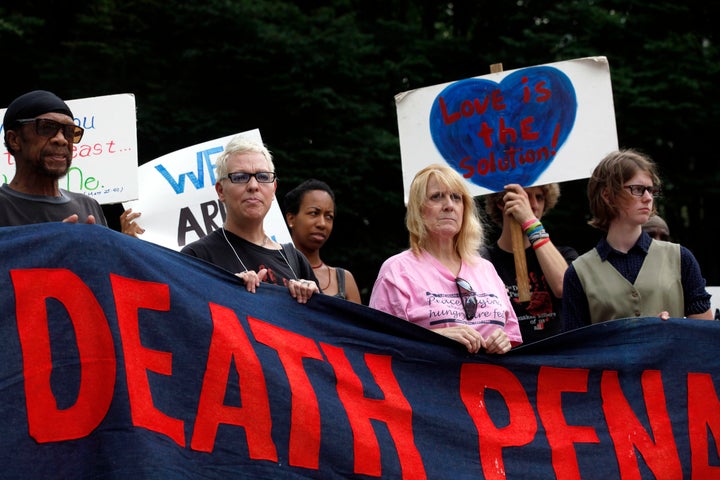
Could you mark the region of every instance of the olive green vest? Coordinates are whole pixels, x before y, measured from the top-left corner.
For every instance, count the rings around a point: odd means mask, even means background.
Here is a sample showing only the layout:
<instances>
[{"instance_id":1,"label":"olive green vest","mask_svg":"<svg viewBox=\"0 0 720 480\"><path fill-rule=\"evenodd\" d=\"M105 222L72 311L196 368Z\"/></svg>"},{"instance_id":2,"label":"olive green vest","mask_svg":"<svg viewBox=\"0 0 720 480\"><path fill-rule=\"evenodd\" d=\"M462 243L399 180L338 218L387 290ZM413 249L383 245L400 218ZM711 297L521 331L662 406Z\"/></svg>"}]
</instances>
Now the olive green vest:
<instances>
[{"instance_id":1,"label":"olive green vest","mask_svg":"<svg viewBox=\"0 0 720 480\"><path fill-rule=\"evenodd\" d=\"M681 261L679 244L652 240L648 253L634 284L625 279L609 262L601 260L595 247L572 262L588 299L591 320L593 324L618 318L656 316L663 311L668 311L671 317L678 318L684 317L684 299L681 281Z\"/></svg>"}]
</instances>

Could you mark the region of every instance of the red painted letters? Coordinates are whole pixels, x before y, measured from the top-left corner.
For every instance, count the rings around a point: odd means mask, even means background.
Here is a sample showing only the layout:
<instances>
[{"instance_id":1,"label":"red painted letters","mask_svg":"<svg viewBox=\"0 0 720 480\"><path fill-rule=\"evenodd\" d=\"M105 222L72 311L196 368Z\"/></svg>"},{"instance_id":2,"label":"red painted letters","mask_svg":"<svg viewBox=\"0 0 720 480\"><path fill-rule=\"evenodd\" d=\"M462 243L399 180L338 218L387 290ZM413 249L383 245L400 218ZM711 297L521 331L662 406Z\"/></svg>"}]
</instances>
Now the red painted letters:
<instances>
[{"instance_id":1,"label":"red painted letters","mask_svg":"<svg viewBox=\"0 0 720 480\"><path fill-rule=\"evenodd\" d=\"M64 269L30 269L10 271L15 293L17 322L22 351L29 433L39 443L76 439L89 435L101 422L107 413L113 397L116 374L116 359L112 336L103 310L87 285L71 271ZM59 409L49 380L53 370L46 302L50 298L60 302L67 311L75 333L79 358L64 368L80 368L80 386L76 401L70 408Z\"/></svg>"},{"instance_id":2,"label":"red painted letters","mask_svg":"<svg viewBox=\"0 0 720 480\"><path fill-rule=\"evenodd\" d=\"M655 478L682 478L682 470L667 408L660 372L647 370L642 374L643 397L645 401L649 423L652 428L654 440L647 433L632 410L623 394L616 370L603 372L601 387L603 402L603 408L609 431L614 443L622 479L641 480L635 449L639 451L648 467L653 471Z\"/></svg>"},{"instance_id":3,"label":"red painted letters","mask_svg":"<svg viewBox=\"0 0 720 480\"><path fill-rule=\"evenodd\" d=\"M110 274L124 354L127 384L133 424L168 436L181 446L185 446L183 421L168 416L155 408L146 372L149 370L164 375L172 375L172 353L147 349L140 343L139 308L168 311L170 306L169 289L167 284L137 281Z\"/></svg>"},{"instance_id":4,"label":"red painted letters","mask_svg":"<svg viewBox=\"0 0 720 480\"><path fill-rule=\"evenodd\" d=\"M720 478L720 467L711 465L709 451L711 444L708 440L708 433L712 434L715 447L712 457L717 458L720 454L718 447L720 443L720 401L711 376L709 374L689 373L687 382L688 388L688 429L691 452L692 480L701 480L713 478Z\"/></svg>"},{"instance_id":5,"label":"red painted letters","mask_svg":"<svg viewBox=\"0 0 720 480\"><path fill-rule=\"evenodd\" d=\"M303 359L308 358L319 360L324 360L314 340L274 326L251 317L248 318L252 333L258 341L275 349L285 370L289 382L291 394L291 417L289 455L289 465L318 469L319 461L321 433L320 428L321 423L318 399L303 367Z\"/></svg>"},{"instance_id":6,"label":"red painted letters","mask_svg":"<svg viewBox=\"0 0 720 480\"><path fill-rule=\"evenodd\" d=\"M571 369L547 367L541 367L538 378L537 395L537 409L546 431L546 436L552 452L552 463L558 480L577 479L581 478L573 444L578 443L600 443L597 434L591 426L571 426L566 423L563 412L562 403L562 393L567 392L587 392L587 380L589 371L585 369Z\"/></svg>"},{"instance_id":7,"label":"red painted letters","mask_svg":"<svg viewBox=\"0 0 720 480\"><path fill-rule=\"evenodd\" d=\"M214 447L217 430L220 423L245 427L250 458L277 461L277 452L271 436L272 419L270 413L268 394L261 364L235 313L226 307L210 303L210 309L214 327L203 385L200 397L191 447L195 450L211 452ZM240 378L240 392L242 407L223 405L230 367L234 363Z\"/></svg>"},{"instance_id":8,"label":"red painted letters","mask_svg":"<svg viewBox=\"0 0 720 480\"><path fill-rule=\"evenodd\" d=\"M337 390L349 419L354 435L354 443L355 473L381 477L380 454L378 443L370 419L384 421L394 440L401 466L403 479L421 480L427 477L420 454L415 446L412 421L412 408L404 396L392 372L390 356L365 354L365 361L375 380L385 396L384 400L366 398L363 393L363 387L342 349L322 343L322 348L337 374Z\"/></svg>"},{"instance_id":9,"label":"red painted letters","mask_svg":"<svg viewBox=\"0 0 720 480\"><path fill-rule=\"evenodd\" d=\"M460 395L474 423L478 433L479 451L484 477L489 480L502 480L506 479L502 453L503 448L521 446L532 442L537 430L537 424L534 412L523 387L517 378L507 369L495 365L463 364L461 372ZM509 411L510 420L507 426L498 428L487 409L484 399L485 391L489 389L494 390L501 394Z\"/></svg>"}]
</instances>

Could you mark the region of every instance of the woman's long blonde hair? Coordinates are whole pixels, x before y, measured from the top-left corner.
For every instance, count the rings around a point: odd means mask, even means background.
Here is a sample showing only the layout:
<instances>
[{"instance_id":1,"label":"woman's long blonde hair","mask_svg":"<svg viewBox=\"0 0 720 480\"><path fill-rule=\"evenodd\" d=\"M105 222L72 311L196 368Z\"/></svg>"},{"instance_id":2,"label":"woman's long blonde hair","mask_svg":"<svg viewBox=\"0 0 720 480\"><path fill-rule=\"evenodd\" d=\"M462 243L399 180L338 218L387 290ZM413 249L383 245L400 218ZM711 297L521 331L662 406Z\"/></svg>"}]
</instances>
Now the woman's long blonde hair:
<instances>
[{"instance_id":1,"label":"woman's long blonde hair","mask_svg":"<svg viewBox=\"0 0 720 480\"><path fill-rule=\"evenodd\" d=\"M456 171L447 166L438 164L432 164L419 171L415 176L410 187L406 216L406 226L409 232L411 250L417 255L427 247L429 234L422 215L423 206L428 199L427 188L430 179L434 178L451 192L461 194L464 208L461 228L455 239L455 250L465 262L478 255L478 249L482 246L484 239L484 229L479 219L476 204L467 187L466 182Z\"/></svg>"}]
</instances>

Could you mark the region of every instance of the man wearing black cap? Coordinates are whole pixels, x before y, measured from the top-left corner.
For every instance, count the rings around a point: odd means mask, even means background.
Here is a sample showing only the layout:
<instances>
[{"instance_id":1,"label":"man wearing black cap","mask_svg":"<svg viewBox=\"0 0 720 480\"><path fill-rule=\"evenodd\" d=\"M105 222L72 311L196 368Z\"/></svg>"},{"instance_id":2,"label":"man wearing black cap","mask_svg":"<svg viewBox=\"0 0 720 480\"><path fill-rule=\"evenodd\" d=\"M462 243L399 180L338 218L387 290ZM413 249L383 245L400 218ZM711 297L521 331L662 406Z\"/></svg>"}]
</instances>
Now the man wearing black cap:
<instances>
[{"instance_id":1,"label":"man wearing black cap","mask_svg":"<svg viewBox=\"0 0 720 480\"><path fill-rule=\"evenodd\" d=\"M96 200L88 196L59 188L59 179L66 175L72 162L73 144L79 143L85 130L75 124L73 114L65 102L53 93L42 90L35 90L20 96L11 102L5 113L3 122L4 140L8 151L15 159L16 172L10 183L0 186L0 226L10 226L59 221L107 224L102 208Z\"/></svg>"}]
</instances>

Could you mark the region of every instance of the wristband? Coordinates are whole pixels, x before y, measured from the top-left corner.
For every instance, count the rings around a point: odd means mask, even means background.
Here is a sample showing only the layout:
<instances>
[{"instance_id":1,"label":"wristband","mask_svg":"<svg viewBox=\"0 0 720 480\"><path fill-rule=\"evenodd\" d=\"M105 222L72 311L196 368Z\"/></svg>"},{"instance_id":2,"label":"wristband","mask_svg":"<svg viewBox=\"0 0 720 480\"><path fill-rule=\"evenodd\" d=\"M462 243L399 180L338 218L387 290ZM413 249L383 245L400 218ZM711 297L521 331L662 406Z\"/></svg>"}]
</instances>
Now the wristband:
<instances>
[{"instance_id":1,"label":"wristband","mask_svg":"<svg viewBox=\"0 0 720 480\"><path fill-rule=\"evenodd\" d=\"M533 249L536 250L540 248L542 246L550 242L550 240L549 236L546 237L532 244Z\"/></svg>"},{"instance_id":2,"label":"wristband","mask_svg":"<svg viewBox=\"0 0 720 480\"><path fill-rule=\"evenodd\" d=\"M525 234L529 237L533 236L534 235L543 233L545 230L542 224L538 222L529 227L525 232Z\"/></svg>"},{"instance_id":3,"label":"wristband","mask_svg":"<svg viewBox=\"0 0 720 480\"><path fill-rule=\"evenodd\" d=\"M524 231L528 230L528 228L532 225L537 222L539 223L539 220L536 218L534 218L527 221L522 224L521 229Z\"/></svg>"},{"instance_id":4,"label":"wristband","mask_svg":"<svg viewBox=\"0 0 720 480\"><path fill-rule=\"evenodd\" d=\"M549 238L549 235L544 229L540 231L529 236L528 238L531 244L532 245L541 240L547 238Z\"/></svg>"}]
</instances>

